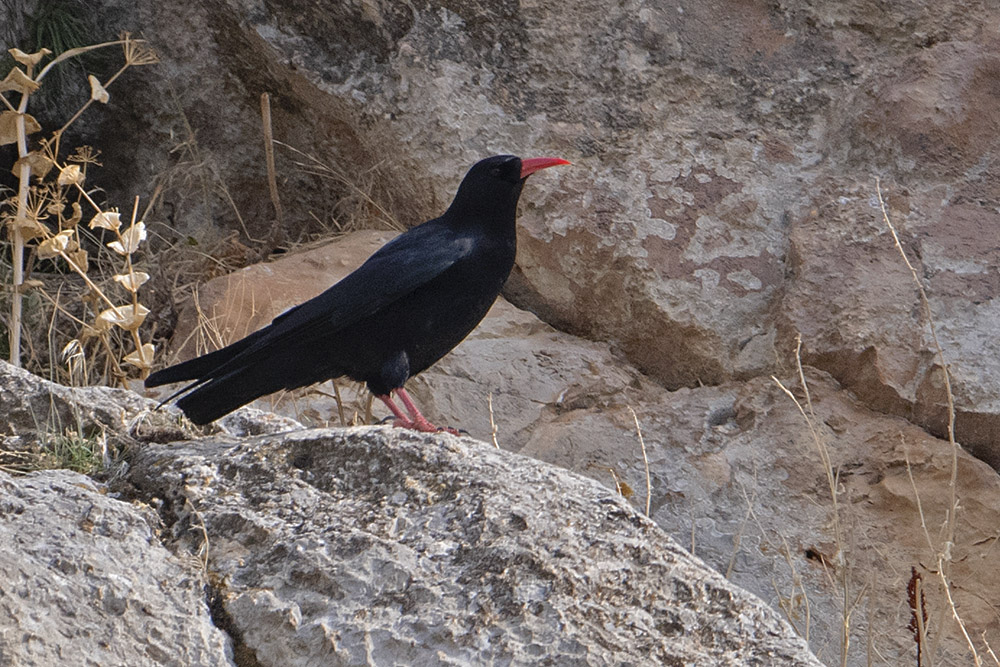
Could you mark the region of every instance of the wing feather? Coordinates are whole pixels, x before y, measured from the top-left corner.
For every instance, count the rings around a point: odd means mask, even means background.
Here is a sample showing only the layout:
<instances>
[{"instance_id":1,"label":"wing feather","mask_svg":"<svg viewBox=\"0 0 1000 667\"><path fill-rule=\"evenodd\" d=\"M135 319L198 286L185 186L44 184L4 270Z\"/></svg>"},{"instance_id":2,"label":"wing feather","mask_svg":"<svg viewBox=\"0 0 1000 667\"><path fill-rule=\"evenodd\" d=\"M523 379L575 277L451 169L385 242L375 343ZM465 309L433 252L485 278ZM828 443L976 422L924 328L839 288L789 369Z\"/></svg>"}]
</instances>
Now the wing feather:
<instances>
[{"instance_id":1,"label":"wing feather","mask_svg":"<svg viewBox=\"0 0 1000 667\"><path fill-rule=\"evenodd\" d=\"M207 382L221 379L247 365L256 363L287 347L305 347L332 335L403 298L446 271L455 263L473 251L474 242L470 236L459 234L437 218L405 232L382 247L355 271L319 295L280 314L266 327L223 349L153 374L147 381L148 386L183 380L196 380L174 394L171 398L191 392ZM210 363L213 357L219 363Z\"/></svg>"}]
</instances>

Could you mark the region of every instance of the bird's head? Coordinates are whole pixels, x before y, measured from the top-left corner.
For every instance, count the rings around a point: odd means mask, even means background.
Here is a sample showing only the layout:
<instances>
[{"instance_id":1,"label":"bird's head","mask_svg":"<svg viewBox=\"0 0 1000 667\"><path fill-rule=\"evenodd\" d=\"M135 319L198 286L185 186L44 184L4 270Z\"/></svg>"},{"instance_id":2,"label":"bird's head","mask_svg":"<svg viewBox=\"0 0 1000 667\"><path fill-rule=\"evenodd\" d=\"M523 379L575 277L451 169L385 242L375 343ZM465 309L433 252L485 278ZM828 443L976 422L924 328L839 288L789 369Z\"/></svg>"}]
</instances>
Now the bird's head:
<instances>
[{"instance_id":1,"label":"bird's head","mask_svg":"<svg viewBox=\"0 0 1000 667\"><path fill-rule=\"evenodd\" d=\"M449 211L453 215L485 215L512 218L516 212L516 206L524 183L528 176L540 170L554 166L571 164L564 159L547 157L523 159L510 155L498 155L479 161L469 170L461 184Z\"/></svg>"}]
</instances>

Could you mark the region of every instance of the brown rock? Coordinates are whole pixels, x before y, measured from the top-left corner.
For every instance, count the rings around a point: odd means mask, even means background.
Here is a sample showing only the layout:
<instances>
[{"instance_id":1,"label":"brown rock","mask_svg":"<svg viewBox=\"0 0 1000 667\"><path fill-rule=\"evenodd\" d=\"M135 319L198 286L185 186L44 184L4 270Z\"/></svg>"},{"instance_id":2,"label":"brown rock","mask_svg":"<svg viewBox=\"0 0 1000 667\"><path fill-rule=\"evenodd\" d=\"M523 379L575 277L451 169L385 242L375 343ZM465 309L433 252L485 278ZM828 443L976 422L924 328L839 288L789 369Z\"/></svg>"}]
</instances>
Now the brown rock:
<instances>
[{"instance_id":1,"label":"brown rock","mask_svg":"<svg viewBox=\"0 0 1000 667\"><path fill-rule=\"evenodd\" d=\"M905 664L915 655L906 590L912 567L920 574L926 592L930 634L936 637L935 663L967 664L969 652L950 612L937 572L939 554L946 553L953 453L951 447L901 419L878 414L855 400L827 375L807 368L816 433L827 450L836 482L841 541L838 546L829 483L817 445L802 414L773 381L762 378L743 384L646 394L632 403L640 419L650 472L652 517L676 539L727 576L782 609L801 634L809 633L814 651L827 664L840 664L845 588L851 603L849 665L867 664L869 643L889 664ZM990 609L1000 590L991 555L1000 516L1000 480L990 467L958 449L955 492L959 505L950 562L944 562L955 603L970 635L995 644L1000 640L1000 623ZM624 491L638 509L646 506L646 488L643 456L628 407L621 404L567 412L538 426L522 452L578 471ZM801 389L790 383L804 403Z\"/></svg>"},{"instance_id":2,"label":"brown rock","mask_svg":"<svg viewBox=\"0 0 1000 667\"><path fill-rule=\"evenodd\" d=\"M996 7L958 2L746 4L721 1L676 8L645 1L622 6L587 0L569 8L540 2L506 5L486 14L477 2L407 5L376 0L361 3L274 4L255 12L229 2L103 4L114 25L144 33L161 52L164 64L137 72L134 94L119 101L136 113L118 114L101 145L114 182L130 192L154 188L123 185L158 173L173 228L196 233L210 220L272 246L278 238L340 227L342 219L382 226L390 219L412 225L441 210L469 164L489 153L558 154L574 159L576 168L546 175L546 188L529 188L523 200L520 264L506 292L512 302L566 331L610 342L642 370L671 388L746 379L789 367L795 334L802 333L808 362L829 371L872 404L943 434L942 394L916 300L872 203L874 174L883 176L892 213L927 285L955 383L959 439L1000 467L1000 349L985 332L996 330L1000 246L993 241L1000 195L992 167L1000 123L994 79L999 67ZM301 152L278 148L286 224L273 231L258 126L260 92L271 93L276 137ZM169 150L186 140L177 164Z\"/></svg>"}]
</instances>

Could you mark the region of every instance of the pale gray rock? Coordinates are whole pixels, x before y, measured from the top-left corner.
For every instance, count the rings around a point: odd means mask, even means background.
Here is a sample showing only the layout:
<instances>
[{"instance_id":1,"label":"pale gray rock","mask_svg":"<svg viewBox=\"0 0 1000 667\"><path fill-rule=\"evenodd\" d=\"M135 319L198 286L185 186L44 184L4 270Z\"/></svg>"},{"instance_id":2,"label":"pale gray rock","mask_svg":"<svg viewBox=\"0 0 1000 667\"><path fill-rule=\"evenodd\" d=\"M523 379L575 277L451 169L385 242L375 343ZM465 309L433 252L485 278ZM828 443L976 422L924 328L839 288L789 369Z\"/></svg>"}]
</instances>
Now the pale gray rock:
<instances>
[{"instance_id":1,"label":"pale gray rock","mask_svg":"<svg viewBox=\"0 0 1000 667\"><path fill-rule=\"evenodd\" d=\"M151 412L156 404L127 390L99 387L71 388L45 380L23 369L0 360L0 440L0 450L38 453L53 439L69 433L85 438L107 438L110 448L125 446L130 439L128 433L142 414L167 427L171 419L166 413L155 415ZM175 415L170 429L174 440L182 437L183 431Z\"/></svg>"},{"instance_id":2,"label":"pale gray rock","mask_svg":"<svg viewBox=\"0 0 1000 667\"><path fill-rule=\"evenodd\" d=\"M51 470L15 477L0 471L0 664L16 667L50 667L57 664L95 667L218 666L233 665L228 637L213 624L206 599L206 579L196 558L177 558L162 545L154 529L158 517L146 506L129 504L105 495L89 477L63 470Z\"/></svg>"},{"instance_id":3,"label":"pale gray rock","mask_svg":"<svg viewBox=\"0 0 1000 667\"><path fill-rule=\"evenodd\" d=\"M129 478L141 494L164 498L164 517L179 549L206 550L225 613L244 650L262 665L455 665L478 664L539 665L675 664L680 665L820 665L775 611L702 565L612 491L586 478L467 439L410 433L381 426L297 432L236 442L223 439L146 447L136 459Z\"/></svg>"},{"instance_id":4,"label":"pale gray rock","mask_svg":"<svg viewBox=\"0 0 1000 667\"><path fill-rule=\"evenodd\" d=\"M130 390L106 387L67 387L42 378L0 359L0 426L0 450L38 454L50 446L53 440L68 434L84 439L98 439L104 442L105 465L110 466L114 457L121 454L141 441L169 441L196 437L202 433L184 420L179 409L143 397ZM257 435L301 428L301 424L292 419L250 408L243 408L227 416L205 430L209 432L219 431L235 436Z\"/></svg>"}]
</instances>

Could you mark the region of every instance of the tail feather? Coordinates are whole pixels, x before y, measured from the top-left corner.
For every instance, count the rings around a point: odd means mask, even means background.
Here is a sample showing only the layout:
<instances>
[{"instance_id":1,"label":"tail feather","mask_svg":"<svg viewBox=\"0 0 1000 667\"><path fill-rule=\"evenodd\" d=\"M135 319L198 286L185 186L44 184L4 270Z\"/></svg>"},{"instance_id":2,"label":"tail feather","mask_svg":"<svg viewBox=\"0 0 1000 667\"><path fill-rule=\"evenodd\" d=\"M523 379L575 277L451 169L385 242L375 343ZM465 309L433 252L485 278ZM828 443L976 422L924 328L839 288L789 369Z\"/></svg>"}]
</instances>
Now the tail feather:
<instances>
[{"instance_id":1,"label":"tail feather","mask_svg":"<svg viewBox=\"0 0 1000 667\"><path fill-rule=\"evenodd\" d=\"M242 368L227 375L198 386L180 398L176 404L193 423L201 425L209 423L258 398L281 388L246 381L242 376L247 374L248 369Z\"/></svg>"},{"instance_id":2,"label":"tail feather","mask_svg":"<svg viewBox=\"0 0 1000 667\"><path fill-rule=\"evenodd\" d=\"M177 382L198 380L211 376L213 371L234 359L256 341L256 333L218 350L166 368L153 373L146 378L144 383L146 387L153 387Z\"/></svg>"},{"instance_id":3,"label":"tail feather","mask_svg":"<svg viewBox=\"0 0 1000 667\"><path fill-rule=\"evenodd\" d=\"M233 367L218 377L207 378L182 390L183 396L175 403L193 423L206 424L258 398L285 389L294 389L341 375L342 371L334 370L310 360L308 356L290 350L282 354L271 350L269 354L251 354L245 359L239 359Z\"/></svg>"},{"instance_id":4,"label":"tail feather","mask_svg":"<svg viewBox=\"0 0 1000 667\"><path fill-rule=\"evenodd\" d=\"M168 397L164 402L180 397L176 403L191 421L197 424L206 424L256 399L283 389L294 389L343 375L345 371L334 362L329 350L338 347L330 341L322 341L319 346L300 343L294 346L274 336L274 323L222 349L164 369L150 375L145 381L147 388L186 380L189 384Z\"/></svg>"}]
</instances>

